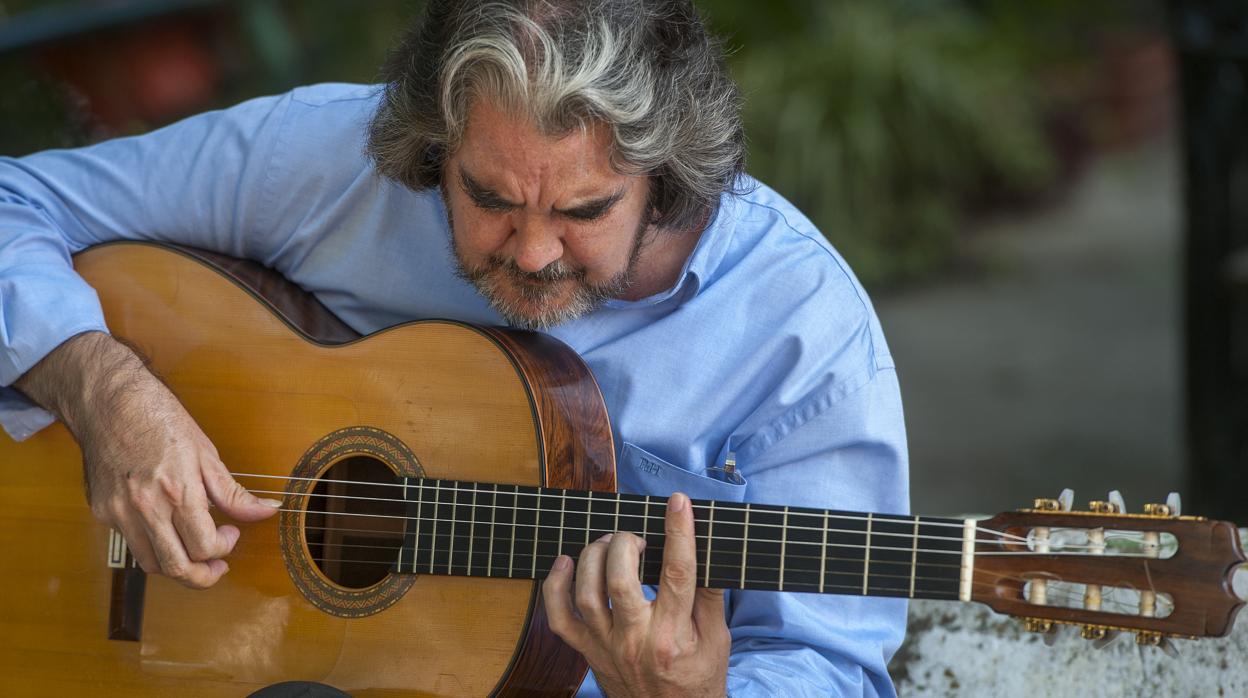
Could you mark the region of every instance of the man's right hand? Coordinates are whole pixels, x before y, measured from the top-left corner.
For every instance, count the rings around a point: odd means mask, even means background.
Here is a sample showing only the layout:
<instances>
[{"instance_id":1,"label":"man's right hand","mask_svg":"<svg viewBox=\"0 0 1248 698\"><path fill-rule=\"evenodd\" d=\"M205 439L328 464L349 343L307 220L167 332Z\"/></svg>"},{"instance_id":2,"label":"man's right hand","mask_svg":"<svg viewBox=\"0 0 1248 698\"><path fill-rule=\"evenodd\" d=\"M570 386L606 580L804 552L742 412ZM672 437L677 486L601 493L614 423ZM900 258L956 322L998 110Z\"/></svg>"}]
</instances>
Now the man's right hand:
<instances>
[{"instance_id":1,"label":"man's right hand","mask_svg":"<svg viewBox=\"0 0 1248 698\"><path fill-rule=\"evenodd\" d=\"M84 333L66 341L22 376L14 386L65 421L82 450L87 497L95 518L120 530L135 558L146 572L164 574L191 588L208 588L229 570L225 559L239 539L239 529L231 525L217 526L209 512L210 503L235 520L251 523L272 516L281 502L256 498L231 476L212 443L165 384L147 370L139 356L104 333Z\"/></svg>"}]
</instances>

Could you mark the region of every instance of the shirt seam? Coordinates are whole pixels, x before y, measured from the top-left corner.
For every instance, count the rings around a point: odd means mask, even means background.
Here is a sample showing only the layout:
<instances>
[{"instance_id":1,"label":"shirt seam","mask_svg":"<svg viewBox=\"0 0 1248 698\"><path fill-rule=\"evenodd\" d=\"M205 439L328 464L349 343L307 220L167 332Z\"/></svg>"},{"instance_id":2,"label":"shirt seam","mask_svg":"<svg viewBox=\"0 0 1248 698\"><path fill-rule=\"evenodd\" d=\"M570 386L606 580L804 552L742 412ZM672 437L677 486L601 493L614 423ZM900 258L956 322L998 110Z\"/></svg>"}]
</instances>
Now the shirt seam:
<instances>
[{"instance_id":1,"label":"shirt seam","mask_svg":"<svg viewBox=\"0 0 1248 698\"><path fill-rule=\"evenodd\" d=\"M872 313L869 305L863 297L859 286L846 268L832 251L822 245L810 234L798 228L791 223L784 211L768 204L749 199L741 198L742 202L771 211L780 217L787 229L805 239L826 255L853 290L862 312L870 317ZM877 355L873 334L869 334L868 339L871 355L874 359ZM820 232L820 238L825 239Z\"/></svg>"}]
</instances>

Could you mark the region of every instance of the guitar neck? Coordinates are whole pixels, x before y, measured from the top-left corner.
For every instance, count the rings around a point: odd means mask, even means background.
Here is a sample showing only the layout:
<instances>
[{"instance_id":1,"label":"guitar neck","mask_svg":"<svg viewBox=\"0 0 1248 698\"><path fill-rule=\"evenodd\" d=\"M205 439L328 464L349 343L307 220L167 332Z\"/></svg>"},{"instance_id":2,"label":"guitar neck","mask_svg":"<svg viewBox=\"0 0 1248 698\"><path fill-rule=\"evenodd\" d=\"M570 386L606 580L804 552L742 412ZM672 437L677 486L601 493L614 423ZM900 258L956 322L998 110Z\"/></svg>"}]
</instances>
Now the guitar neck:
<instances>
[{"instance_id":1,"label":"guitar neck","mask_svg":"<svg viewBox=\"0 0 1248 698\"><path fill-rule=\"evenodd\" d=\"M964 521L957 519L891 515L692 499L695 527L698 585L703 587L958 600L963 563ZM646 539L639 570L642 584L658 584L662 559L665 499L653 496L416 478L404 479L404 541L394 570L401 573L483 576L531 579L544 578L558 554L578 557L582 549L608 532L627 531Z\"/></svg>"}]
</instances>

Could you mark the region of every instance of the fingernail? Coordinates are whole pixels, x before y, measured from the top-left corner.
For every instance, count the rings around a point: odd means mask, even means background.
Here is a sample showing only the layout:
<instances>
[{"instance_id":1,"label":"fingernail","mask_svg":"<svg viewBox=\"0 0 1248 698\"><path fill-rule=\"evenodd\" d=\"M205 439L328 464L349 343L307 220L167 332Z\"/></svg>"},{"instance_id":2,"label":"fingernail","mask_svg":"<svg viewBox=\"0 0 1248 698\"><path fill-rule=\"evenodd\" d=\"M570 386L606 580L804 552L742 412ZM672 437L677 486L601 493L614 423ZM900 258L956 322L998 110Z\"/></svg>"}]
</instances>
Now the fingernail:
<instances>
[{"instance_id":1,"label":"fingernail","mask_svg":"<svg viewBox=\"0 0 1248 698\"><path fill-rule=\"evenodd\" d=\"M598 539L598 542L609 543L613 538L614 533L609 533L602 536Z\"/></svg>"},{"instance_id":2,"label":"fingernail","mask_svg":"<svg viewBox=\"0 0 1248 698\"><path fill-rule=\"evenodd\" d=\"M676 512L681 512L687 507L688 498L681 493L676 493L672 495L669 505L672 510Z\"/></svg>"},{"instance_id":3,"label":"fingernail","mask_svg":"<svg viewBox=\"0 0 1248 698\"><path fill-rule=\"evenodd\" d=\"M278 500L266 498L262 498L258 500L263 504L270 507L275 509L280 508L283 504L282 500Z\"/></svg>"},{"instance_id":4,"label":"fingernail","mask_svg":"<svg viewBox=\"0 0 1248 698\"><path fill-rule=\"evenodd\" d=\"M560 555L556 559L553 565L554 569L561 571L568 570L571 566L571 560L569 556Z\"/></svg>"}]
</instances>

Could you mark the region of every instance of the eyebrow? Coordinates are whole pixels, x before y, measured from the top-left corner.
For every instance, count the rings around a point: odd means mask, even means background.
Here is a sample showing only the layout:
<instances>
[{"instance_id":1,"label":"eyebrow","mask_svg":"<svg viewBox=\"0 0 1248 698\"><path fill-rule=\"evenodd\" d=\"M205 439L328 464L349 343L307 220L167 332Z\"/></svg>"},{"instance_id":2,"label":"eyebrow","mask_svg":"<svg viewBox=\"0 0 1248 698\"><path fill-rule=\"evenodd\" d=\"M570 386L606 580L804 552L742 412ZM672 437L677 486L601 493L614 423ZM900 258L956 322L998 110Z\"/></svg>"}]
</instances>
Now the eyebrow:
<instances>
[{"instance_id":1,"label":"eyebrow","mask_svg":"<svg viewBox=\"0 0 1248 698\"><path fill-rule=\"evenodd\" d=\"M493 190L477 182L461 165L460 170L460 182L465 192L478 206L494 209L511 209L520 208L520 204L508 200ZM610 194L587 201L569 209L553 209L557 214L582 219L593 219L602 216L626 195L626 187L622 186Z\"/></svg>"}]
</instances>

